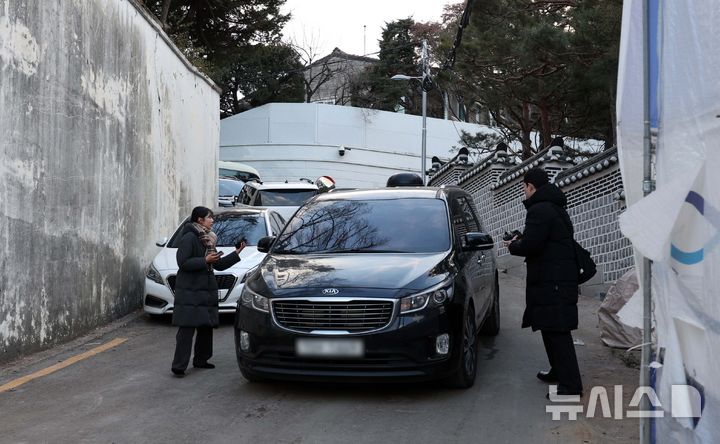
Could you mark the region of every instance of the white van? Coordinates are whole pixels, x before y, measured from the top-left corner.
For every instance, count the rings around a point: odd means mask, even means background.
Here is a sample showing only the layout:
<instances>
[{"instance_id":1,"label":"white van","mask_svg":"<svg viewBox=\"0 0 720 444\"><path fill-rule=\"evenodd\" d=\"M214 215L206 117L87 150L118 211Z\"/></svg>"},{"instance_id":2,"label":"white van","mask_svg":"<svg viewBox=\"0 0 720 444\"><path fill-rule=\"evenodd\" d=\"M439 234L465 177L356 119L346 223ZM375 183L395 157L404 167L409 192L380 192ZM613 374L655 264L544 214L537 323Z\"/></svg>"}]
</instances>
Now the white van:
<instances>
[{"instance_id":1,"label":"white van","mask_svg":"<svg viewBox=\"0 0 720 444\"><path fill-rule=\"evenodd\" d=\"M246 182L249 180L260 180L259 172L254 168L248 165L239 162L219 161L218 164L218 168L219 176L222 177L234 178L241 181Z\"/></svg>"}]
</instances>

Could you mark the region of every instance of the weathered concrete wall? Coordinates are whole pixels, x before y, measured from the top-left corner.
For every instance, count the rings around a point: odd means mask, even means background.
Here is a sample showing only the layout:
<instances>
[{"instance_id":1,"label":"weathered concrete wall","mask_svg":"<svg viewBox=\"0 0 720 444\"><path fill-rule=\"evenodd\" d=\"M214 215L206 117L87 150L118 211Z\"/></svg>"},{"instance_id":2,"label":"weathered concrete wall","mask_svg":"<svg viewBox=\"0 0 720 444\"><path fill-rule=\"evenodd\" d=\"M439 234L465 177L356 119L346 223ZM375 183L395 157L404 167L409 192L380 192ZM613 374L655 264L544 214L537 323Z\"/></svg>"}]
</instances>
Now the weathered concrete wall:
<instances>
[{"instance_id":1,"label":"weathered concrete wall","mask_svg":"<svg viewBox=\"0 0 720 444\"><path fill-rule=\"evenodd\" d=\"M172 229L194 204L215 204L219 138L218 95L216 87L190 67L148 17L129 0L74 0L52 1L0 0L0 219L0 362L68 339L140 307L144 271L156 250L154 238Z\"/></svg>"}]
</instances>

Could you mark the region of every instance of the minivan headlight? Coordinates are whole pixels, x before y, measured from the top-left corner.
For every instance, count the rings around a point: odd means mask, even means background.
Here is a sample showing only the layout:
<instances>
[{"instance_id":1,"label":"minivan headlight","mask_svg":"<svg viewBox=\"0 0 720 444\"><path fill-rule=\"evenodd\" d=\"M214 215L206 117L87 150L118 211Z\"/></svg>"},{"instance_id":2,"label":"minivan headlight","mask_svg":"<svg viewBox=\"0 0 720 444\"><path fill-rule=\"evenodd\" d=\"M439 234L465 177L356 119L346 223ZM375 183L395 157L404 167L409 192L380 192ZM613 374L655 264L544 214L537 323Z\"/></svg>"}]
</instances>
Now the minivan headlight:
<instances>
[{"instance_id":1,"label":"minivan headlight","mask_svg":"<svg viewBox=\"0 0 720 444\"><path fill-rule=\"evenodd\" d=\"M248 277L253 273L259 268L259 265L256 265L248 270L243 276L241 280L241 283L245 283Z\"/></svg>"},{"instance_id":2,"label":"minivan headlight","mask_svg":"<svg viewBox=\"0 0 720 444\"><path fill-rule=\"evenodd\" d=\"M155 265L151 263L147 270L146 275L147 278L159 284L163 285L164 283L161 275L158 271L154 266Z\"/></svg>"},{"instance_id":3,"label":"minivan headlight","mask_svg":"<svg viewBox=\"0 0 720 444\"><path fill-rule=\"evenodd\" d=\"M452 299L453 291L452 282L444 282L423 292L405 297L400 300L400 313L403 314L419 311L429 306L436 306L441 305Z\"/></svg>"},{"instance_id":4,"label":"minivan headlight","mask_svg":"<svg viewBox=\"0 0 720 444\"><path fill-rule=\"evenodd\" d=\"M269 312L269 299L251 290L247 284L243 288L240 299L243 306L257 310L265 313Z\"/></svg>"}]
</instances>

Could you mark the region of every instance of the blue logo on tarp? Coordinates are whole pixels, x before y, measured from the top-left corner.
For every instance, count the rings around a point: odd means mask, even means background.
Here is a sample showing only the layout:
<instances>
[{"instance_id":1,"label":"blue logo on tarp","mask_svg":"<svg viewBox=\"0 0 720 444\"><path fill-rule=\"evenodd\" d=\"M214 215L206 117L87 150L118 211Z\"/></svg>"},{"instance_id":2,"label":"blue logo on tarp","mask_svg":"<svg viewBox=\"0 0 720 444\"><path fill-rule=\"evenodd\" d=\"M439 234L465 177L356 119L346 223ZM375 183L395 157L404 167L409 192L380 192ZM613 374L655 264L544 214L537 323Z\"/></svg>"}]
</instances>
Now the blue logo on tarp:
<instances>
[{"instance_id":1,"label":"blue logo on tarp","mask_svg":"<svg viewBox=\"0 0 720 444\"><path fill-rule=\"evenodd\" d=\"M671 257L682 264L689 265L693 265L701 262L704 258L704 249L699 249L695 251L687 252L680 249L672 243L671 246ZM690 204L703 216L705 212L705 202L702 196L691 190L684 201Z\"/></svg>"},{"instance_id":2,"label":"blue logo on tarp","mask_svg":"<svg viewBox=\"0 0 720 444\"><path fill-rule=\"evenodd\" d=\"M715 235L701 248L694 251L685 251L681 249L675 244L671 244L671 257L678 262L687 265L694 265L703 261L705 257L705 253L712 250L720 244L720 212L706 201L701 195L694 191L690 191L684 201L690 204L700 215L704 216L705 220L712 224L716 231Z\"/></svg>"}]
</instances>

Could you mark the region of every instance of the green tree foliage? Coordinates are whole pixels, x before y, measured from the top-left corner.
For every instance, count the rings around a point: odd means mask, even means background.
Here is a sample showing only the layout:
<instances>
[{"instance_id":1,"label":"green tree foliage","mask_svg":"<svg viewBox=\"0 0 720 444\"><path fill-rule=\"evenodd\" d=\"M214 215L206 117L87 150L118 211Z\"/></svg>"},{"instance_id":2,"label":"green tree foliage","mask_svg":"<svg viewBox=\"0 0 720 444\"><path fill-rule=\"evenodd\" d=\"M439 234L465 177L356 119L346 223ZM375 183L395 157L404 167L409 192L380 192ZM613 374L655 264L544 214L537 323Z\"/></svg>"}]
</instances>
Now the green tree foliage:
<instances>
[{"instance_id":1,"label":"green tree foliage","mask_svg":"<svg viewBox=\"0 0 720 444\"><path fill-rule=\"evenodd\" d=\"M605 140L608 147L616 143L616 118L615 107L619 49L622 13L622 0L584 0L571 10L574 31L571 36L571 44L575 51L577 63L570 65L569 73L571 88L569 92L569 115L573 116L565 128L566 134Z\"/></svg>"},{"instance_id":2,"label":"green tree foliage","mask_svg":"<svg viewBox=\"0 0 720 444\"><path fill-rule=\"evenodd\" d=\"M212 78L223 90L221 98L221 115L225 117L251 107L274 101L297 101L296 91L297 85L302 85L302 74L297 65L298 58L288 46L281 43L281 31L290 15L280 13L280 8L286 0L146 0L145 5L158 19L167 33L184 53L187 58Z\"/></svg>"},{"instance_id":3,"label":"green tree foliage","mask_svg":"<svg viewBox=\"0 0 720 444\"><path fill-rule=\"evenodd\" d=\"M511 138L522 142L524 159L535 152L531 135L534 130L540 134L539 147L546 147L555 135L605 139L607 144L613 143L615 85L621 9L621 0L483 0L474 2L470 25L465 30L454 69L441 75L440 80L468 103L476 102L486 109ZM454 36L446 35L441 40L441 48L447 49Z\"/></svg>"},{"instance_id":4,"label":"green tree foliage","mask_svg":"<svg viewBox=\"0 0 720 444\"><path fill-rule=\"evenodd\" d=\"M222 116L229 116L266 103L275 102L304 102L303 66L296 51L289 45L279 44L265 45L259 44L246 47L234 57L234 63L227 63L223 66L228 71L220 76L224 80L225 92L221 97L220 107Z\"/></svg>"},{"instance_id":5,"label":"green tree foliage","mask_svg":"<svg viewBox=\"0 0 720 444\"><path fill-rule=\"evenodd\" d=\"M379 62L354 84L353 105L368 108L390 111L395 111L400 107L405 108L408 112L416 114L420 113L420 88L418 82L390 80L392 76L398 74L417 76L421 74L418 54L420 42L411 35L414 22L411 18L407 18L387 23L383 30L382 36L379 42Z\"/></svg>"}]
</instances>

